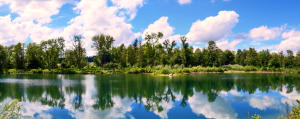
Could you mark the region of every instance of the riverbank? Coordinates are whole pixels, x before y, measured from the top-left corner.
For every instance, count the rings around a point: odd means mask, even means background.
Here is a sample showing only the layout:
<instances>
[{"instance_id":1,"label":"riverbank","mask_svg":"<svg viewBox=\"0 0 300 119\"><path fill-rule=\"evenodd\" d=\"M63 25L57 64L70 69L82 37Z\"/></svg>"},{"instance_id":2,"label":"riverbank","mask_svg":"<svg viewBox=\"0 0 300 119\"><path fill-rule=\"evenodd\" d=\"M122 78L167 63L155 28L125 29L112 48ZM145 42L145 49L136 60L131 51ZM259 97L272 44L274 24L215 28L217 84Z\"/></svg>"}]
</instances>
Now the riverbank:
<instances>
[{"instance_id":1,"label":"riverbank","mask_svg":"<svg viewBox=\"0 0 300 119\"><path fill-rule=\"evenodd\" d=\"M300 69L292 68L274 68L260 67L248 66L230 65L226 65L228 66L218 67L203 67L199 66L195 67L185 67L179 66L181 67L162 66L148 67L142 68L138 67L118 68L103 68L99 67L95 68L84 68L80 69L76 68L68 68L46 69L10 69L2 71L2 74L113 74L118 73L135 74L139 74L143 73L156 75L163 76L168 76L168 74L174 74L174 76L182 74L201 73L283 73L296 74L300 74Z\"/></svg>"}]
</instances>

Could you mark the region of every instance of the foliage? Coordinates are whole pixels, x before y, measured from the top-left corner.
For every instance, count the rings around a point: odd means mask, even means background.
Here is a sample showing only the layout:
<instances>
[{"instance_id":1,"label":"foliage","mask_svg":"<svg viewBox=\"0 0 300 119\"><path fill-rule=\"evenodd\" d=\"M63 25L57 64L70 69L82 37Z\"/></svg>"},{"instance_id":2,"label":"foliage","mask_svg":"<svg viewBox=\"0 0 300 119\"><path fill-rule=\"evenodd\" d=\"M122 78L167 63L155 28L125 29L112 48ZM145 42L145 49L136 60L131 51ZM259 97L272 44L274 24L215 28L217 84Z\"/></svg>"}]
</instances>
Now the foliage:
<instances>
[{"instance_id":1,"label":"foliage","mask_svg":"<svg viewBox=\"0 0 300 119\"><path fill-rule=\"evenodd\" d=\"M250 118L255 119L261 119L261 116L259 114L255 114Z\"/></svg>"},{"instance_id":2,"label":"foliage","mask_svg":"<svg viewBox=\"0 0 300 119\"><path fill-rule=\"evenodd\" d=\"M18 100L14 100L5 104L3 105L5 106L0 105L1 109L0 110L0 119L18 119L22 118L20 117L20 113L21 105L20 107L19 102Z\"/></svg>"},{"instance_id":3,"label":"foliage","mask_svg":"<svg viewBox=\"0 0 300 119\"><path fill-rule=\"evenodd\" d=\"M227 70L240 71L275 71L289 73L299 73L300 63L300 50L295 57L293 51L287 49L286 53L281 52L277 53L272 53L268 50L256 51L255 47L243 50L239 49L237 51L227 50L221 50L214 41L209 41L207 47L202 49L198 48L194 50L194 47L190 46L187 37L181 36L179 40L182 41L177 45L176 41L171 41L168 39L163 39L164 35L160 32L156 33L147 33L144 39L135 39L132 44L126 45L122 44L118 46L114 46L113 44L115 40L112 36L103 34L95 35L92 39L93 43L92 48L96 49L96 56L87 57L85 48L83 46L82 36L76 34L73 38L73 46L70 50L65 48L64 39L62 38L51 39L41 42L41 44L29 43L27 46L21 43L9 46L0 46L0 72L5 73L20 73L24 72L35 73L64 73L68 72L73 73L86 73L86 69L88 73L89 73L98 68L95 72L99 72L100 68L102 73L106 72L151 73L172 73L207 72L223 72ZM127 69L131 71L122 71Z\"/></svg>"}]
</instances>

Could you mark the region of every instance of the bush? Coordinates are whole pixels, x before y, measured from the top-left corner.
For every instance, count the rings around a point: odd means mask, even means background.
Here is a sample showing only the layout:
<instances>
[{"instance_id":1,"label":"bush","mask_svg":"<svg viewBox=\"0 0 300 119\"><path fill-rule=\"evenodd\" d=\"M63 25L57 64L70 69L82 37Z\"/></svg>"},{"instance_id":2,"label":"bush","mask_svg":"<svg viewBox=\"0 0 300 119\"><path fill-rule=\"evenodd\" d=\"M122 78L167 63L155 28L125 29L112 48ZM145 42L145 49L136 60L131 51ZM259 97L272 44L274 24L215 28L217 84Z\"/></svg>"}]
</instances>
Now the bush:
<instances>
[{"instance_id":1,"label":"bush","mask_svg":"<svg viewBox=\"0 0 300 119\"><path fill-rule=\"evenodd\" d=\"M158 73L163 74L170 74L171 72L168 68L164 68L160 70L158 70Z\"/></svg>"},{"instance_id":2,"label":"bush","mask_svg":"<svg viewBox=\"0 0 300 119\"><path fill-rule=\"evenodd\" d=\"M0 119L20 119L20 113L21 105L20 107L19 102L18 100L14 100L12 101L7 103L3 106L0 106L1 107L3 107L0 110Z\"/></svg>"},{"instance_id":3,"label":"bush","mask_svg":"<svg viewBox=\"0 0 300 119\"><path fill-rule=\"evenodd\" d=\"M103 65L104 68L115 69L120 67L120 65L116 63L112 63L110 62Z\"/></svg>"},{"instance_id":4,"label":"bush","mask_svg":"<svg viewBox=\"0 0 300 119\"><path fill-rule=\"evenodd\" d=\"M43 70L41 69L32 69L28 72L31 73L43 73Z\"/></svg>"},{"instance_id":5,"label":"bush","mask_svg":"<svg viewBox=\"0 0 300 119\"><path fill-rule=\"evenodd\" d=\"M257 68L254 66L245 66L244 71L257 71Z\"/></svg>"},{"instance_id":6,"label":"bush","mask_svg":"<svg viewBox=\"0 0 300 119\"><path fill-rule=\"evenodd\" d=\"M17 70L18 69L9 69L8 72L10 74L14 74L18 73Z\"/></svg>"}]
</instances>

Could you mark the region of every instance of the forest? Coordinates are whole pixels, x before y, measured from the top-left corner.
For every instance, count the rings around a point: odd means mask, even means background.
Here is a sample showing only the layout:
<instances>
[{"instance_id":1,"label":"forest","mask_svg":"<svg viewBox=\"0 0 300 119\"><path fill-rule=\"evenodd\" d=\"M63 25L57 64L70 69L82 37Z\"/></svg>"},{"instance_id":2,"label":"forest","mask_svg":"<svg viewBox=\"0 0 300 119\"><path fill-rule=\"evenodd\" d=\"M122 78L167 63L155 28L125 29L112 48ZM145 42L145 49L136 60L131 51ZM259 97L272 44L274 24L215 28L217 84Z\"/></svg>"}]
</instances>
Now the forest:
<instances>
[{"instance_id":1,"label":"forest","mask_svg":"<svg viewBox=\"0 0 300 119\"><path fill-rule=\"evenodd\" d=\"M86 50L81 43L83 43L82 36L76 34L73 38L73 49L65 49L64 38L60 37L55 39L51 39L43 41L39 44L32 42L25 45L24 43L19 43L9 46L4 46L0 45L0 71L3 73L20 73L24 72L39 73L101 73L113 70L113 72L117 71L132 73L152 73L159 69L158 73L166 74L169 73L192 72L221 72L229 70L254 71L295 71L296 73L300 73L300 51L298 51L295 56L293 50L287 50L285 54L282 50L280 53L270 52L269 49L258 51L254 48L244 49L239 49L235 51L229 50L220 50L214 41L209 41L207 47L202 49L194 49L187 41L188 39L184 36L180 36L180 43L166 39L162 39L164 35L160 32L156 33L147 34L144 39L135 39L130 45L126 46L122 44L118 46L114 46L113 44L115 40L112 36L104 34L96 35L92 38L93 44L91 47L97 50L96 56L90 57L86 57ZM178 71L172 71L176 69L181 69ZM164 41L161 43L158 41Z\"/></svg>"}]
</instances>

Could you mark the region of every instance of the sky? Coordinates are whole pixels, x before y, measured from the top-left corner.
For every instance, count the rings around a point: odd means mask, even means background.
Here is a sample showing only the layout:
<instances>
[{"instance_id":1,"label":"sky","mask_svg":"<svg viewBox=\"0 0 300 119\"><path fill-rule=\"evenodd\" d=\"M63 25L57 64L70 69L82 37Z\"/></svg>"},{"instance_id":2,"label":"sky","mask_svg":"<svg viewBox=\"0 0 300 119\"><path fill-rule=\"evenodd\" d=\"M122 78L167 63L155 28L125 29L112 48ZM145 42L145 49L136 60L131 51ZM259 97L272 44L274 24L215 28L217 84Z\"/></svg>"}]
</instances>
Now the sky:
<instances>
[{"instance_id":1,"label":"sky","mask_svg":"<svg viewBox=\"0 0 300 119\"><path fill-rule=\"evenodd\" d=\"M77 35L83 36L83 42L89 56L95 55L96 51L91 47L93 43L91 39L94 35L103 34L112 35L115 39L114 46L122 44L129 45L135 38L142 38L147 34L154 32L162 32L164 36L163 40L168 39L177 41L179 45L179 36L186 36L190 45L196 48L205 48L210 40L216 41L218 47L222 49L228 49L232 50L245 49L252 47L256 48L257 50L268 49L273 52L284 51L290 49L296 53L300 48L300 0L198 0L0 0L0 45L7 45L15 44L19 42L27 44L30 42L39 42L53 38L64 37L65 41L66 49L72 49L72 36Z\"/></svg>"}]
</instances>

